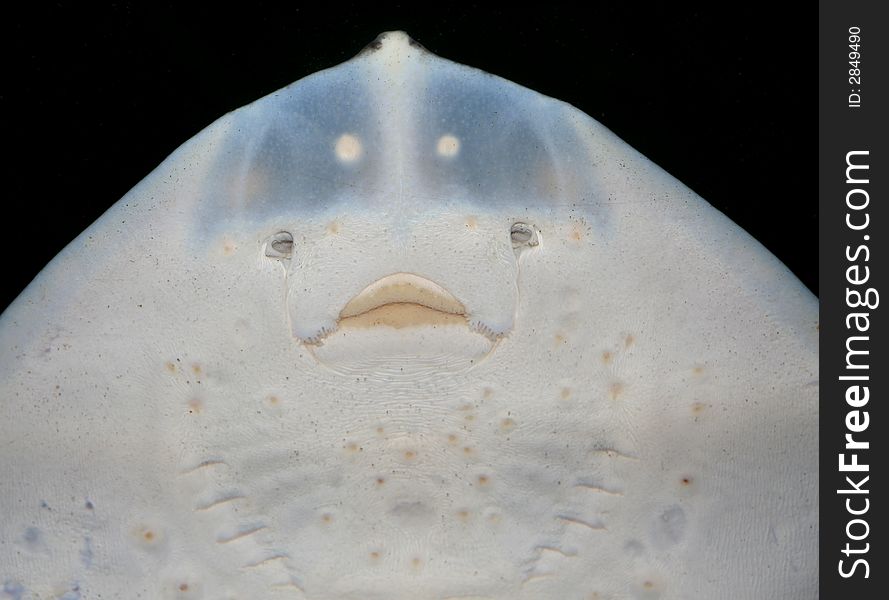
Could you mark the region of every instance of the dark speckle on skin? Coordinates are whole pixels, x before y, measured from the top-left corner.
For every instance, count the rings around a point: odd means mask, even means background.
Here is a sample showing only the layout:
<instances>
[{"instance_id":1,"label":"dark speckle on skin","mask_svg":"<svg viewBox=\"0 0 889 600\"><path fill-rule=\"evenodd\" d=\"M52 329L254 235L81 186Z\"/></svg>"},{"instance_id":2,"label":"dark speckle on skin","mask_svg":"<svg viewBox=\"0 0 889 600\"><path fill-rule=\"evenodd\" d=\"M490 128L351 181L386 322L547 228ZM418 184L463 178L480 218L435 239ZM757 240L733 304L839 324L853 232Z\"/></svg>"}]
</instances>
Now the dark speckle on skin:
<instances>
[{"instance_id":1,"label":"dark speckle on skin","mask_svg":"<svg viewBox=\"0 0 889 600\"><path fill-rule=\"evenodd\" d=\"M59 600L81 600L80 588L78 584L75 584L72 588L59 598Z\"/></svg>"}]
</instances>

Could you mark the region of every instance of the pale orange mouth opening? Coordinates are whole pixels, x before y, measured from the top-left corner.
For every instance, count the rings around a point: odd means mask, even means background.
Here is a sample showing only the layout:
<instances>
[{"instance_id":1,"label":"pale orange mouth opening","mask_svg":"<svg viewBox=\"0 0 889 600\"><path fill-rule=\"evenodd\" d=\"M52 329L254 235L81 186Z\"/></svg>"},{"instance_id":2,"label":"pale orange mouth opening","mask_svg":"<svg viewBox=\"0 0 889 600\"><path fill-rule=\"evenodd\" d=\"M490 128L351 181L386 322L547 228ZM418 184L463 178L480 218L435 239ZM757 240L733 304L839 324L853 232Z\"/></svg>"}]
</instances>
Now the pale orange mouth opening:
<instances>
[{"instance_id":1,"label":"pale orange mouth opening","mask_svg":"<svg viewBox=\"0 0 889 600\"><path fill-rule=\"evenodd\" d=\"M465 307L447 290L428 279L409 273L396 273L378 280L368 286L346 304L340 313L338 325L346 327L371 327L381 325L397 328L428 325L466 325Z\"/></svg>"}]
</instances>

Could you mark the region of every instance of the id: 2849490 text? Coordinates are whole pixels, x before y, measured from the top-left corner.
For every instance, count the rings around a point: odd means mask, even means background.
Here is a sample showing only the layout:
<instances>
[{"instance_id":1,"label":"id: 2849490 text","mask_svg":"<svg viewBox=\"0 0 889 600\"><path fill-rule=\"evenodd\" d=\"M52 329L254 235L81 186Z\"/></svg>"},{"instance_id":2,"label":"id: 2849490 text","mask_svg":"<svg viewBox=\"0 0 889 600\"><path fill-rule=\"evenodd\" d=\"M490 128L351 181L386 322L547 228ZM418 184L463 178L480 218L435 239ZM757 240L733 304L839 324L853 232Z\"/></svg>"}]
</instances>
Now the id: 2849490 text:
<instances>
[{"instance_id":1,"label":"id: 2849490 text","mask_svg":"<svg viewBox=\"0 0 889 600\"><path fill-rule=\"evenodd\" d=\"M848 38L850 51L848 55L850 67L848 71L848 82L851 90L848 97L848 108L859 108L861 105L861 54L860 50L861 44L861 30L858 26L853 26L848 29L849 34Z\"/></svg>"}]
</instances>

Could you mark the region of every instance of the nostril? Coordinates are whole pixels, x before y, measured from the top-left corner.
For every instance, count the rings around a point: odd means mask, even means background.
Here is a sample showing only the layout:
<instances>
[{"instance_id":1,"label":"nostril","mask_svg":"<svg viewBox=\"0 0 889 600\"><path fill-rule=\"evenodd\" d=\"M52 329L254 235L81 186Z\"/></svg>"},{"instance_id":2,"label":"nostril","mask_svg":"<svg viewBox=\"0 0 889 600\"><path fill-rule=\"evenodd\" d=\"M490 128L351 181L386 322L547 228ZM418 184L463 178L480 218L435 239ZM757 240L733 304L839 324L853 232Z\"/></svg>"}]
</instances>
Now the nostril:
<instances>
[{"instance_id":1,"label":"nostril","mask_svg":"<svg viewBox=\"0 0 889 600\"><path fill-rule=\"evenodd\" d=\"M510 232L511 240L514 246L535 246L538 244L536 231L529 225L519 222L517 222L512 225Z\"/></svg>"},{"instance_id":2,"label":"nostril","mask_svg":"<svg viewBox=\"0 0 889 600\"><path fill-rule=\"evenodd\" d=\"M267 241L265 245L265 256L278 259L288 259L292 256L293 246L293 236L288 232L282 231L271 236Z\"/></svg>"},{"instance_id":3,"label":"nostril","mask_svg":"<svg viewBox=\"0 0 889 600\"><path fill-rule=\"evenodd\" d=\"M288 240L277 240L272 243L272 247L276 252L290 254L292 251L292 241Z\"/></svg>"}]
</instances>

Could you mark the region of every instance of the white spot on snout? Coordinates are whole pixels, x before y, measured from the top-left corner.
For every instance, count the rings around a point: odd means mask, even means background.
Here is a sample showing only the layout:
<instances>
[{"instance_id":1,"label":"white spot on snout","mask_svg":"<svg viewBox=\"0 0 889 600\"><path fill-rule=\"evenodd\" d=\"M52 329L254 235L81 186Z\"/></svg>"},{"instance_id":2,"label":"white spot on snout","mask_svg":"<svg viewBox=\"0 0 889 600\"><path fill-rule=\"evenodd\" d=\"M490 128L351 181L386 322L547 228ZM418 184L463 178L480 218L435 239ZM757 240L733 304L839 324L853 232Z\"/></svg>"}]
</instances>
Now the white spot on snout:
<instances>
[{"instance_id":1,"label":"white spot on snout","mask_svg":"<svg viewBox=\"0 0 889 600\"><path fill-rule=\"evenodd\" d=\"M460 149L460 143L459 139L452 135L445 135L438 139L436 150L439 156L447 158L451 158L457 155Z\"/></svg>"},{"instance_id":2,"label":"white spot on snout","mask_svg":"<svg viewBox=\"0 0 889 600\"><path fill-rule=\"evenodd\" d=\"M337 140L335 146L335 154L340 161L346 163L352 163L358 160L362 154L362 146L360 141L356 136L349 134L342 134Z\"/></svg>"}]
</instances>

